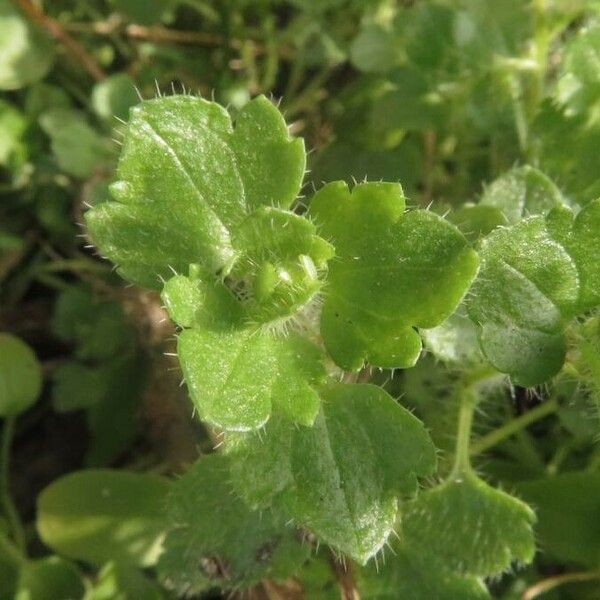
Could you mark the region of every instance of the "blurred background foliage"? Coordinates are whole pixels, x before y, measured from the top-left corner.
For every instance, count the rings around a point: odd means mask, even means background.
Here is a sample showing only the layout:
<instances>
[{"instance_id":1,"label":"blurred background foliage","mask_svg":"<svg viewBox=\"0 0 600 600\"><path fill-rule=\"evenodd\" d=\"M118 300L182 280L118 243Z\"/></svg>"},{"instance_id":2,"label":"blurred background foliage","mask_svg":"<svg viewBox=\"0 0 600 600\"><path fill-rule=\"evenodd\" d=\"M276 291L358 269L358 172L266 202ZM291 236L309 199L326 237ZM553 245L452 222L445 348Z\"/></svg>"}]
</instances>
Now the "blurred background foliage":
<instances>
[{"instance_id":1,"label":"blurred background foliage","mask_svg":"<svg viewBox=\"0 0 600 600\"><path fill-rule=\"evenodd\" d=\"M10 481L19 521L25 523L22 543L35 559L19 570L9 547L0 557L0 598L39 599L80 598L84 592L76 566L61 557L49 557L34 528L36 495L60 475L86 467L114 467L138 472L177 473L214 444L209 435L192 418L171 352L173 332L155 295L127 287L95 254L81 226L83 210L106 199L129 109L141 99L172 93L198 94L229 106L234 115L254 95L265 93L281 106L293 135L304 136L310 153L305 195L331 179L401 181L409 202L444 213L493 192L487 185L515 166L531 164L552 178L569 204L580 207L600 194L600 2L594 0L35 0L0 0L0 330L24 340L38 355L40 375L24 374L33 388L16 409L1 407L5 422L5 446L13 444L9 478L5 448L2 485ZM542 478L545 474L585 468L594 472L592 479L524 484L522 494L542 505L540 533L548 551L531 567L490 583L495 598L516 599L539 578L560 576L569 565L598 564L600 532L581 534L587 523L597 523L600 506L596 413L590 409L589 394L563 377L548 394L569 400L530 431L504 442L481 465L488 477L500 483ZM454 432L454 405L445 401L453 370L434 369L429 358L405 374L381 379L390 391L405 398L433 432L439 449L449 448ZM86 599L160 597L164 594L144 574L99 556L90 570ZM404 557L376 574L370 566L357 575L363 598L398 598L397 590L429 568ZM299 576L308 598L339 598L333 575L321 553ZM537 406L536 394L517 389L510 402L490 403L484 430ZM583 374L598 382L597 335L588 328L575 334L589 340L590 352L577 357ZM598 599L598 585L581 582L547 594L548 599ZM478 213L451 212L450 219L487 231L486 211ZM0 339L0 367L7 373L14 348ZM521 176L503 180L504 190L528 184ZM11 523L0 522L0 540L8 539ZM542 506L549 494L559 499L557 506Z\"/></svg>"}]
</instances>

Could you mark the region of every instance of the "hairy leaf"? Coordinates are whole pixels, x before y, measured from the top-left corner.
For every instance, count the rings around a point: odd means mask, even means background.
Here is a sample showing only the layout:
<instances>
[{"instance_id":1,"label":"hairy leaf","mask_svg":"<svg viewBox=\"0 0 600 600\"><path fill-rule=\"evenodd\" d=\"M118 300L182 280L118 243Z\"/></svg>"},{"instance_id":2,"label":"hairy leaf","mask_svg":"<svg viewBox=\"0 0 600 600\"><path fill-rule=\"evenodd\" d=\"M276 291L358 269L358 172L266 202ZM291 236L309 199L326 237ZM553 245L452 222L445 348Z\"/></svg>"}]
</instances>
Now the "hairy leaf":
<instances>
[{"instance_id":1,"label":"hairy leaf","mask_svg":"<svg viewBox=\"0 0 600 600\"><path fill-rule=\"evenodd\" d=\"M265 577L289 577L308 556L308 546L302 547L293 528L285 525L283 520L271 511L253 512L235 494L231 486L228 459L220 455L210 455L202 458L174 484L168 502L168 511L171 528L165 541L165 548L158 567L165 584L183 594L192 594L217 585L226 588L248 587Z\"/></svg>"},{"instance_id":2,"label":"hairy leaf","mask_svg":"<svg viewBox=\"0 0 600 600\"><path fill-rule=\"evenodd\" d=\"M326 347L336 362L345 369L357 370L367 361L376 366L389 367L408 367L415 364L421 349L421 340L414 327L432 328L439 324L455 310L477 271L478 257L458 230L442 218L428 211L416 210L404 213L404 198L399 184L373 183L356 185L351 193L345 183L337 182L326 186L315 195L311 203L310 214L319 227L319 233L335 245L336 255L330 266L321 323L321 330Z\"/></svg>"},{"instance_id":3,"label":"hairy leaf","mask_svg":"<svg viewBox=\"0 0 600 600\"><path fill-rule=\"evenodd\" d=\"M319 397L313 386L323 381L325 376L321 351L311 342L296 333L284 334L243 322L248 317L242 304L238 302L225 286L217 282L207 283L193 275L190 279L182 276L173 277L165 286L162 297L172 317L183 326L187 326L178 337L177 351L187 385L201 419L225 429L242 431L261 427L268 420L273 407L290 419L305 425L311 425L319 411Z\"/></svg>"},{"instance_id":4,"label":"hairy leaf","mask_svg":"<svg viewBox=\"0 0 600 600\"><path fill-rule=\"evenodd\" d=\"M280 113L266 98L260 97L247 104L238 116L234 128L226 111L216 104L192 96L172 96L146 101L133 109L117 172L118 180L111 188L114 201L102 204L88 213L86 217L90 233L102 252L120 267L122 274L131 281L151 287L160 286L159 277L167 277L170 267L179 272L187 272L188 264L197 263L210 272L227 271L235 259L237 250L232 239L233 231L251 212L262 206L289 208L300 188L305 166L303 142L290 138Z\"/></svg>"},{"instance_id":5,"label":"hairy leaf","mask_svg":"<svg viewBox=\"0 0 600 600\"><path fill-rule=\"evenodd\" d=\"M440 485L421 494L403 508L402 528L408 548L413 552L432 553L442 560L446 568L460 573L481 576L498 574L508 568L513 560L529 563L535 554L535 541L532 528L535 518L533 511L524 503L506 493L492 488L472 473L466 473L452 477Z\"/></svg>"},{"instance_id":6,"label":"hairy leaf","mask_svg":"<svg viewBox=\"0 0 600 600\"><path fill-rule=\"evenodd\" d=\"M422 424L378 387L366 384L329 384L321 390L322 410L312 428L296 427L275 417L267 425L264 434L235 435L229 438L234 486L252 506L267 506L276 496L298 524L307 527L327 542L360 562L364 562L381 548L393 528L397 512L397 494L415 492L417 475L431 474L435 466L434 448Z\"/></svg>"}]
</instances>

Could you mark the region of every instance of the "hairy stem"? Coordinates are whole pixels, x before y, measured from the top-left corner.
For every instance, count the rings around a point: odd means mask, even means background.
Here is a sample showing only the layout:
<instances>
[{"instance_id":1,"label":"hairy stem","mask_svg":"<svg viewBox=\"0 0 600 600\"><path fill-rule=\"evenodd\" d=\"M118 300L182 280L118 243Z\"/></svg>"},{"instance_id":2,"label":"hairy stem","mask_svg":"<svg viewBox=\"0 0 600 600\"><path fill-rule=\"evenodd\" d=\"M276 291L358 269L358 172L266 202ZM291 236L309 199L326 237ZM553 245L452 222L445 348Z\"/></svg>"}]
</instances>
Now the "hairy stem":
<instances>
[{"instance_id":1,"label":"hairy stem","mask_svg":"<svg viewBox=\"0 0 600 600\"><path fill-rule=\"evenodd\" d=\"M520 416L515 418L477 440L472 446L470 450L470 455L472 456L480 454L529 426L531 424L553 413L559 408L559 402L555 399L551 399L546 401L529 411Z\"/></svg>"},{"instance_id":2,"label":"hairy stem","mask_svg":"<svg viewBox=\"0 0 600 600\"><path fill-rule=\"evenodd\" d=\"M466 386L459 391L459 401L458 428L455 453L455 459L453 469L453 474L458 475L471 471L470 456L470 442L474 411L477 403L477 397L471 386Z\"/></svg>"},{"instance_id":3,"label":"hairy stem","mask_svg":"<svg viewBox=\"0 0 600 600\"><path fill-rule=\"evenodd\" d=\"M3 425L2 440L0 448L0 501L6 518L8 522L16 544L22 554L25 550L25 535L21 521L10 494L10 476L9 471L11 447L14 433L15 417L6 417Z\"/></svg>"}]
</instances>

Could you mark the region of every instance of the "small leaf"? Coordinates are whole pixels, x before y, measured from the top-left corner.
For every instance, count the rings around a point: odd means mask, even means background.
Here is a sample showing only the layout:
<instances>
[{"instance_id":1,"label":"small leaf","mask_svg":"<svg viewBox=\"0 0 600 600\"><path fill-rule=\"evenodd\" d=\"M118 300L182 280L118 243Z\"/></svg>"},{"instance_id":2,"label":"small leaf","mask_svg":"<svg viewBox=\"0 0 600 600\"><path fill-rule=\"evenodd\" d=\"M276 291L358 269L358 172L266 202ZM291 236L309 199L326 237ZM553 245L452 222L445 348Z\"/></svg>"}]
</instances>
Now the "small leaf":
<instances>
[{"instance_id":1,"label":"small leaf","mask_svg":"<svg viewBox=\"0 0 600 600\"><path fill-rule=\"evenodd\" d=\"M40 393L42 384L42 376L41 367L34 353L30 347L18 338L10 334L0 332L0 417L13 416L22 412L31 406L37 399Z\"/></svg>"},{"instance_id":2,"label":"small leaf","mask_svg":"<svg viewBox=\"0 0 600 600\"><path fill-rule=\"evenodd\" d=\"M532 528L535 518L533 511L524 503L506 493L492 488L472 473L465 473L449 479L440 485L421 494L414 500L407 503L403 509L402 527L407 547L413 552L433 553L441 560L446 568L458 573L482 576L498 574L508 568L513 560L529 563L535 554L535 541Z\"/></svg>"},{"instance_id":3,"label":"small leaf","mask_svg":"<svg viewBox=\"0 0 600 600\"><path fill-rule=\"evenodd\" d=\"M136 283L156 288L160 285L160 277L169 278L172 269L187 273L188 265L196 263L210 273L229 270L236 255L231 233L251 212L263 205L288 209L299 191L305 168L303 141L290 139L284 121L277 109L264 97L257 98L246 105L237 117L235 130L226 111L216 104L192 96L171 96L144 102L131 110L131 118L117 172L119 180L111 187L114 201L104 203L87 213L86 218L90 233L102 252L119 266L123 275Z\"/></svg>"},{"instance_id":4,"label":"small leaf","mask_svg":"<svg viewBox=\"0 0 600 600\"><path fill-rule=\"evenodd\" d=\"M338 364L348 370L359 370L366 361L380 367L409 367L415 364L421 349L421 340L413 326L431 328L439 324L455 310L477 272L478 258L460 232L441 217L424 210L404 212L404 198L399 184L373 183L356 185L351 193L345 183L337 182L326 186L315 195L311 203L310 214L318 225L320 234L332 241L336 249L336 257L330 264L321 323L321 331L327 349Z\"/></svg>"},{"instance_id":5,"label":"small leaf","mask_svg":"<svg viewBox=\"0 0 600 600\"><path fill-rule=\"evenodd\" d=\"M165 550L159 561L158 569L167 586L176 590L180 594L190 595L215 586L226 588L247 587L266 577L284 578L290 576L308 556L309 546L302 547L293 528L286 527L283 520L271 511L253 512L235 495L230 483L229 464L226 457L214 454L202 458L174 484L169 498L168 509L171 528L165 541Z\"/></svg>"},{"instance_id":6,"label":"small leaf","mask_svg":"<svg viewBox=\"0 0 600 600\"><path fill-rule=\"evenodd\" d=\"M554 207L566 205L564 197L552 180L539 170L527 165L507 172L491 183L484 191L479 206L494 207L500 210L509 223L518 223L521 219L536 215L546 216Z\"/></svg>"},{"instance_id":7,"label":"small leaf","mask_svg":"<svg viewBox=\"0 0 600 600\"><path fill-rule=\"evenodd\" d=\"M435 468L435 450L421 423L380 388L366 384L349 385L331 384L321 390L322 410L312 428L298 427L273 417L262 434L233 435L228 438L232 460L233 485L252 506L267 506L276 496L299 525L306 527L340 551L363 563L381 548L393 528L397 512L396 496L400 493L413 493L416 487L416 476L430 474Z\"/></svg>"},{"instance_id":8,"label":"small leaf","mask_svg":"<svg viewBox=\"0 0 600 600\"><path fill-rule=\"evenodd\" d=\"M137 566L149 566L155 563L161 548L161 540L166 527L164 512L169 485L167 481L154 475L105 470L87 470L69 474L55 481L43 490L38 499L37 530L44 543L65 556L97 565L113 560Z\"/></svg>"},{"instance_id":9,"label":"small leaf","mask_svg":"<svg viewBox=\"0 0 600 600\"><path fill-rule=\"evenodd\" d=\"M19 89L44 77L51 67L54 59L54 45L47 35L28 22L10 0L0 0L0 89L5 90Z\"/></svg>"},{"instance_id":10,"label":"small leaf","mask_svg":"<svg viewBox=\"0 0 600 600\"><path fill-rule=\"evenodd\" d=\"M14 600L78 600L82 598L85 590L83 579L76 566L72 563L56 556L51 556L41 559L27 562L22 566Z\"/></svg>"}]
</instances>

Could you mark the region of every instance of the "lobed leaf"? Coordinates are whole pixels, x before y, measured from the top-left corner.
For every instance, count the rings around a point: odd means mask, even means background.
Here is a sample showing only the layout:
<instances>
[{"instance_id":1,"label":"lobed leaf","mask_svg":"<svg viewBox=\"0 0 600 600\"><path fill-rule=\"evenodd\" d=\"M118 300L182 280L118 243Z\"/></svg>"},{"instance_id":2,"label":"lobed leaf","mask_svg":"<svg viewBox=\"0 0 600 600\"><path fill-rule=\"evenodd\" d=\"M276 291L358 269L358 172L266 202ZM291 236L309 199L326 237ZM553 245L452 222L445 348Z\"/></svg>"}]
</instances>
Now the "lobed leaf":
<instances>
[{"instance_id":1,"label":"lobed leaf","mask_svg":"<svg viewBox=\"0 0 600 600\"><path fill-rule=\"evenodd\" d=\"M321 389L322 409L312 428L296 427L283 420L272 418L265 428L264 437L256 434L228 436L229 451L234 459L231 466L234 486L251 506L266 506L276 498L301 526L306 527L340 551L363 563L380 549L393 529L397 513L397 494L415 492L417 476L430 474L435 469L435 450L422 424L380 388L366 384L329 384Z\"/></svg>"},{"instance_id":2,"label":"lobed leaf","mask_svg":"<svg viewBox=\"0 0 600 600\"><path fill-rule=\"evenodd\" d=\"M234 129L227 111L216 104L191 96L172 96L146 101L132 109L130 122L117 171L118 180L111 188L114 201L104 203L88 212L86 218L90 232L102 253L119 266L123 276L138 284L156 288L160 285L159 277L167 277L170 267L179 272L186 272L189 264L198 263L208 272L227 271L235 259L237 251L232 240L233 230L252 212L263 205L287 209L298 194L305 168L305 158L302 140L291 140L281 114L266 98L260 97L247 104L238 115Z\"/></svg>"},{"instance_id":3,"label":"lobed leaf","mask_svg":"<svg viewBox=\"0 0 600 600\"><path fill-rule=\"evenodd\" d=\"M409 367L415 364L421 349L421 340L414 327L432 328L438 325L455 310L477 272L478 258L459 231L441 217L425 210L404 211L404 199L400 185L387 183L372 183L356 185L351 193L344 182L337 182L320 189L311 202L310 215L316 222L322 235L333 242L337 255L330 265L321 322L321 332L327 349L338 364L346 370L359 370L366 361L380 367Z\"/></svg>"},{"instance_id":4,"label":"lobed leaf","mask_svg":"<svg viewBox=\"0 0 600 600\"><path fill-rule=\"evenodd\" d=\"M403 523L402 528L407 546L411 552L421 551L434 554L442 561L446 568L458 573L482 576L498 574L508 568L513 560L529 563L535 554L535 541L532 528L535 518L533 511L523 502L506 493L492 488L472 473L464 473L449 479L440 485L421 494L403 508Z\"/></svg>"}]
</instances>

